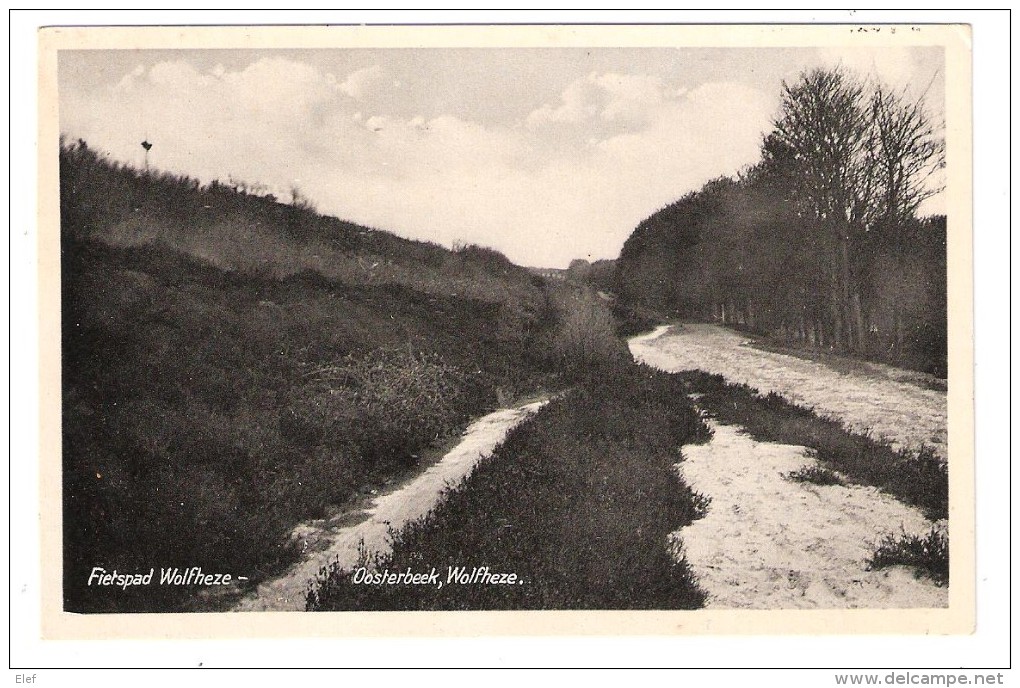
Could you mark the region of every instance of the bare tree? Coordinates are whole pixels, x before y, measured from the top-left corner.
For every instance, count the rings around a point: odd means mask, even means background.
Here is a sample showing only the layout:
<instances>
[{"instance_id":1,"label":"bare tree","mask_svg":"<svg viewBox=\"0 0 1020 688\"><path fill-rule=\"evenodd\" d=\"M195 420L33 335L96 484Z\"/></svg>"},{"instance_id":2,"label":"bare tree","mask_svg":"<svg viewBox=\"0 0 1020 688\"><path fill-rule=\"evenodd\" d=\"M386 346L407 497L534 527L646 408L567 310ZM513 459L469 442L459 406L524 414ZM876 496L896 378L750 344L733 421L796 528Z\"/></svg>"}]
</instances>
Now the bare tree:
<instances>
[{"instance_id":1,"label":"bare tree","mask_svg":"<svg viewBox=\"0 0 1020 688\"><path fill-rule=\"evenodd\" d=\"M868 332L860 286L863 257L859 254L869 233L879 232L896 253L902 254L905 229L914 219L921 204L941 189L931 183L934 173L944 165L944 142L937 127L926 113L922 96L914 101L882 84L871 86L840 68L807 71L794 85L784 84L781 113L763 145L764 165L783 170L790 197L803 217L816 226L827 242L829 283L830 341L840 348L856 351L866 347Z\"/></svg>"},{"instance_id":2,"label":"bare tree","mask_svg":"<svg viewBox=\"0 0 1020 688\"><path fill-rule=\"evenodd\" d=\"M292 184L290 188L291 200L291 207L298 210L314 212L316 208L314 202L301 190L297 184Z\"/></svg>"},{"instance_id":3,"label":"bare tree","mask_svg":"<svg viewBox=\"0 0 1020 688\"><path fill-rule=\"evenodd\" d=\"M803 215L814 219L828 240L831 323L830 340L838 347L854 350L862 345L864 334L859 294L852 270L852 247L857 236L865 232L873 215L876 185L872 119L866 106L865 85L840 69L817 69L804 74L795 85L784 84L781 113L770 138L773 147L782 149L793 166L794 196Z\"/></svg>"},{"instance_id":4,"label":"bare tree","mask_svg":"<svg viewBox=\"0 0 1020 688\"><path fill-rule=\"evenodd\" d=\"M916 217L918 209L924 201L941 191L942 187L932 183L932 178L945 164L945 143L940 131L926 113L923 98L908 100L905 91L897 93L880 83L872 92L871 101L875 171L880 191L877 200L877 219L874 229L891 252L891 258L898 274L904 273L907 252L905 230ZM893 322L892 326L893 350L899 353L904 343L905 333L900 292L909 290L909 285L903 284L896 289L892 304Z\"/></svg>"},{"instance_id":5,"label":"bare tree","mask_svg":"<svg viewBox=\"0 0 1020 688\"><path fill-rule=\"evenodd\" d=\"M881 221L891 224L898 224L915 217L918 209L925 200L940 192L942 188L931 183L932 176L945 165L945 146L944 139L925 111L923 96L913 101L907 99L905 92L897 94L885 85L879 84L872 94L871 105L874 134L874 150L876 173L881 191L878 213Z\"/></svg>"}]
</instances>

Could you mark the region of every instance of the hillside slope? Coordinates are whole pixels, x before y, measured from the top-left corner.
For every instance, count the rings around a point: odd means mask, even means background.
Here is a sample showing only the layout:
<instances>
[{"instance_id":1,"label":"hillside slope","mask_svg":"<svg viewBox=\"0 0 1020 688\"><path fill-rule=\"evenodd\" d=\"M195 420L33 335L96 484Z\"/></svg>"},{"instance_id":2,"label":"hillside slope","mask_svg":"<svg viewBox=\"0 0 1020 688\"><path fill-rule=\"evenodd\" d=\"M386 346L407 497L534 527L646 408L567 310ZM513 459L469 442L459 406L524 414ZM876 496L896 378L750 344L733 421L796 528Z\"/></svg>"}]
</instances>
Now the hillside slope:
<instances>
[{"instance_id":1,"label":"hillside slope","mask_svg":"<svg viewBox=\"0 0 1020 688\"><path fill-rule=\"evenodd\" d=\"M120 573L201 566L205 572L229 572L256 580L292 560L286 536L292 526L417 463L425 450L459 430L470 417L541 388L558 389L588 356L621 355L609 323L590 318L582 338L575 329L587 296L568 286L553 288L492 250L474 247L455 252L317 215L312 209L180 177L147 173L109 162L82 142L61 149L64 555L64 608L73 611L155 611L188 608L190 592L180 587L154 585L125 590L87 585L94 566Z\"/></svg>"}]
</instances>

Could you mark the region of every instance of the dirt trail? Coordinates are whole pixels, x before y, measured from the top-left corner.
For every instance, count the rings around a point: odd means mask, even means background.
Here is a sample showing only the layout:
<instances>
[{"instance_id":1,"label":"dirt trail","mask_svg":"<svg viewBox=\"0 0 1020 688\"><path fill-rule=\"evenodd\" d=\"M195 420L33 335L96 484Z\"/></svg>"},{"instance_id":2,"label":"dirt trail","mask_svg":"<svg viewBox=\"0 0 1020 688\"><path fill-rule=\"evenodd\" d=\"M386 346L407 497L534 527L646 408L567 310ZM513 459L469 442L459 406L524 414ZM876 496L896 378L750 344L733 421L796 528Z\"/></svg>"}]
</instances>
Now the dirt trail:
<instances>
[{"instance_id":1,"label":"dirt trail","mask_svg":"<svg viewBox=\"0 0 1020 688\"><path fill-rule=\"evenodd\" d=\"M737 427L711 423L715 435L709 444L683 448L685 460L677 467L691 488L712 498L707 515L675 533L682 539L684 552L700 584L709 593L707 608L773 609L822 608L928 608L948 606L948 589L916 576L903 566L867 572L864 565L876 542L888 531L925 534L931 525L918 511L869 486L821 486L787 480L783 474L817 462L804 447L754 441Z\"/></svg>"},{"instance_id":2,"label":"dirt trail","mask_svg":"<svg viewBox=\"0 0 1020 688\"><path fill-rule=\"evenodd\" d=\"M889 439L895 447L916 448L922 444L933 447L943 458L947 457L947 394L943 391L927 389L912 380L917 377L889 366L870 364L859 372L839 372L822 363L750 347L739 333L714 325L686 324L677 327L661 326L651 333L631 339L631 350L638 360L668 371L695 369L723 375L728 381L747 384L764 393L774 391L796 404L816 409L818 413L835 417L857 431L870 429L875 436Z\"/></svg>"},{"instance_id":3,"label":"dirt trail","mask_svg":"<svg viewBox=\"0 0 1020 688\"><path fill-rule=\"evenodd\" d=\"M740 428L712 423L715 435L708 445L683 447L684 461L677 467L690 487L712 499L705 517L676 532L686 558L709 597L709 608L934 608L948 605L948 590L902 566L868 572L865 565L877 541L888 532L926 534L932 525L920 512L869 486L821 486L790 481L784 474L818 463L806 447L755 441ZM698 369L723 375L728 381L748 384L764 393L773 390L793 402L834 417L859 430L866 428L900 446L933 445L946 456L946 394L925 388L893 368L869 367L859 372L839 372L822 363L753 348L737 333L712 325L685 325L678 327L663 326L629 342L636 359L669 371Z\"/></svg>"},{"instance_id":4,"label":"dirt trail","mask_svg":"<svg viewBox=\"0 0 1020 688\"><path fill-rule=\"evenodd\" d=\"M309 583L322 567L338 559L344 567L357 565L359 543L363 540L368 551L386 551L390 545L388 536L389 528L400 529L404 524L427 514L436 504L447 487L457 484L504 439L510 430L544 405L546 401L538 401L520 407L496 411L477 420L468 427L461 442L437 463L400 489L376 498L365 514L362 522L350 526L344 519L322 520L300 525L294 530L293 537L303 542L309 555L281 577L261 584L255 592L244 599L235 607L236 611L304 610L305 596Z\"/></svg>"}]
</instances>

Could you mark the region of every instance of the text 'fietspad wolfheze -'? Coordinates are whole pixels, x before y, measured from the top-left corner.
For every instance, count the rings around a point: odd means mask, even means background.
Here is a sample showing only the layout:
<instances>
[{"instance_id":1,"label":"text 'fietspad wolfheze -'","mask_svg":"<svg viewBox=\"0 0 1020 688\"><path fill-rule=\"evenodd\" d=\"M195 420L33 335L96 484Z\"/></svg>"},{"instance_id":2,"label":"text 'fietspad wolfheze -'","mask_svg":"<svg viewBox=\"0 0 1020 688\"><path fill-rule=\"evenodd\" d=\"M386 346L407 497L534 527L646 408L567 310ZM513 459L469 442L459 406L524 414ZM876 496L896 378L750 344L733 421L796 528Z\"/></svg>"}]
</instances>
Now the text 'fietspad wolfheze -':
<instances>
[{"instance_id":1,"label":"text 'fietspad wolfheze -'","mask_svg":"<svg viewBox=\"0 0 1020 688\"><path fill-rule=\"evenodd\" d=\"M205 586L228 585L237 580L244 580L239 577L235 579L230 573L204 573L201 567L192 567L185 569L175 568L160 568L159 578L155 580L155 568L150 568L148 572L120 572L116 570L108 571L101 567L93 567L88 580L88 586L109 587L118 587L125 589L135 586L147 586L153 584L154 580L158 585L169 586Z\"/></svg>"}]
</instances>

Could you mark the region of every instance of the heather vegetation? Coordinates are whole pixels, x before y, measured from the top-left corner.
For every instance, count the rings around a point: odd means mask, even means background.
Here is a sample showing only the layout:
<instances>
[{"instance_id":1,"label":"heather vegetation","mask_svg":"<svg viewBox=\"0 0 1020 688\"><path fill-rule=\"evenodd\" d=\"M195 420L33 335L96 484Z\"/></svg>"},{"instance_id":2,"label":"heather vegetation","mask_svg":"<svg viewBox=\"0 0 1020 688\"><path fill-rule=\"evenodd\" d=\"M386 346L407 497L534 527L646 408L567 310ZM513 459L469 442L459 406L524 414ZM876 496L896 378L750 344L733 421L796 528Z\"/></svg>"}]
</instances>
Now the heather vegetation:
<instances>
[{"instance_id":1,"label":"heather vegetation","mask_svg":"<svg viewBox=\"0 0 1020 688\"><path fill-rule=\"evenodd\" d=\"M326 567L308 593L309 610L645 609L687 609L701 607L705 598L669 533L704 515L709 499L692 491L674 470L683 444L706 440L709 431L687 402L680 377L644 367L619 368L612 379L590 375L516 430L428 515L393 534L393 550L377 556L365 556L362 564L378 571L429 571L435 566L444 585L392 585L364 583L356 568ZM450 583L449 572L459 568L469 571L486 567L491 572L516 573L517 584Z\"/></svg>"},{"instance_id":2,"label":"heather vegetation","mask_svg":"<svg viewBox=\"0 0 1020 688\"><path fill-rule=\"evenodd\" d=\"M530 274L493 249L466 244L454 252L432 243L403 239L392 234L316 213L299 193L286 203L256 186L215 181L204 185L190 177L134 168L112 160L80 141L61 143L61 230L65 239L95 241L118 248L162 246L229 273L277 279L309 273L327 281L352 286L402 286L430 296L453 296L504 305L514 311L538 315L545 306L543 293Z\"/></svg>"},{"instance_id":3,"label":"heather vegetation","mask_svg":"<svg viewBox=\"0 0 1020 688\"><path fill-rule=\"evenodd\" d=\"M152 611L208 608L188 587L148 586L125 590L86 586L93 566L124 572L178 566L246 576L254 583L282 570L299 555L288 535L294 526L433 461L470 419L521 398L627 374L631 361L605 301L583 284L539 278L489 248L467 245L450 250L319 215L298 192L287 203L246 185L213 183L117 164L80 141L60 147L63 387L64 595L66 608L75 611ZM657 490L673 484L667 465L647 464ZM573 476L611 458L587 448L584 467L564 466ZM641 544L666 563L666 540L657 536ZM642 456L635 448L628 471L639 472Z\"/></svg>"}]
</instances>

